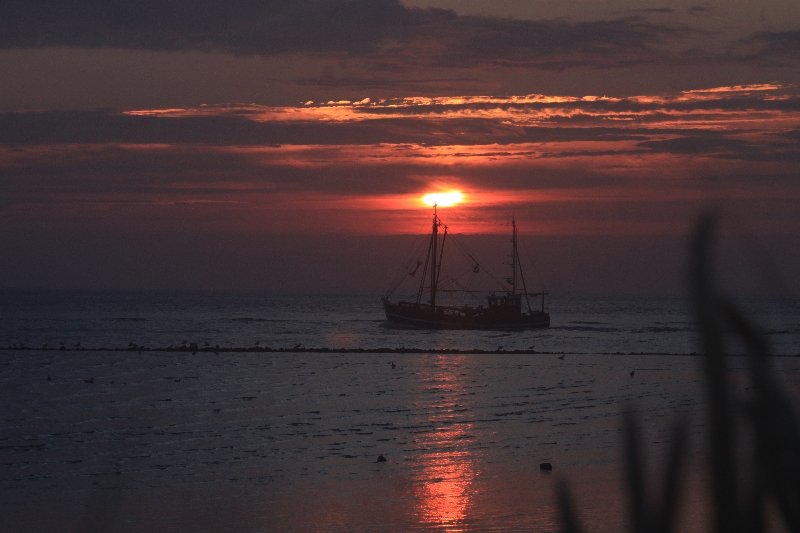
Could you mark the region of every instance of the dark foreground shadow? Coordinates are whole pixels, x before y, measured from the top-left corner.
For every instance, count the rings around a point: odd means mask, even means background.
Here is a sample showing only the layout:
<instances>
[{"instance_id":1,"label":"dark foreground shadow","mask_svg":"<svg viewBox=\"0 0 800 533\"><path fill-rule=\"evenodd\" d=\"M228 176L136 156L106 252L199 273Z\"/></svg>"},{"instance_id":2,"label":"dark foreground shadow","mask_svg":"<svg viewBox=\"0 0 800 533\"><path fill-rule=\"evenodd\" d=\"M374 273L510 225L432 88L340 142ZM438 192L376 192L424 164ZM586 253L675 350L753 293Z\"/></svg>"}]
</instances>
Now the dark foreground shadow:
<instances>
[{"instance_id":1,"label":"dark foreground shadow","mask_svg":"<svg viewBox=\"0 0 800 533\"><path fill-rule=\"evenodd\" d=\"M766 340L739 309L714 287L711 271L710 253L713 225L712 219L705 218L700 221L692 241L692 257L689 280L703 353L703 370L709 403L710 483L713 531L724 533L762 532L766 530L766 506L772 504L791 531L800 531L800 431L791 405L770 371ZM655 498L648 497L641 453L636 414L628 413L625 418L625 441L630 517L633 533L667 533L675 528L682 470L687 444L685 423L679 421L674 428L666 475L659 495ZM724 358L730 340L739 340L745 347L751 395L745 397L735 394L729 383ZM582 531L566 484L558 492L564 532L575 533ZM752 450L743 462L741 449ZM739 448L747 434L753 441Z\"/></svg>"}]
</instances>

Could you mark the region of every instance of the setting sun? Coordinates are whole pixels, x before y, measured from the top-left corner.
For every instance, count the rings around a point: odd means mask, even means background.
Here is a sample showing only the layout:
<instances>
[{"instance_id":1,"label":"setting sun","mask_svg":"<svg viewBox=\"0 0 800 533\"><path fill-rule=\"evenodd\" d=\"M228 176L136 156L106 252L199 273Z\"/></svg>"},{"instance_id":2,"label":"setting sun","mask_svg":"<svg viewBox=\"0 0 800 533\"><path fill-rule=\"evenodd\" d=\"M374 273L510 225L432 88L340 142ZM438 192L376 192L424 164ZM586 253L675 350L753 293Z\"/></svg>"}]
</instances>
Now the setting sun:
<instances>
[{"instance_id":1,"label":"setting sun","mask_svg":"<svg viewBox=\"0 0 800 533\"><path fill-rule=\"evenodd\" d=\"M449 191L451 192L434 193L430 193L423 196L422 202L427 205L433 206L434 204L440 207L448 207L462 202L464 195L459 191Z\"/></svg>"}]
</instances>

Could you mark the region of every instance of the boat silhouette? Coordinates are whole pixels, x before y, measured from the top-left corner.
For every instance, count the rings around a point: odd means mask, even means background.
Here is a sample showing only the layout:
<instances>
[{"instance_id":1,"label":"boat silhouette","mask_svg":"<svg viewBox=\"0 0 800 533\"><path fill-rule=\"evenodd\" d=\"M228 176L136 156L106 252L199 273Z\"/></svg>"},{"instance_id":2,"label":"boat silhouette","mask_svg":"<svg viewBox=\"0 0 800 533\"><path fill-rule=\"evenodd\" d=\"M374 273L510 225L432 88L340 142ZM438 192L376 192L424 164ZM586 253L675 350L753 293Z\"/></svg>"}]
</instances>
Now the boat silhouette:
<instances>
[{"instance_id":1,"label":"boat silhouette","mask_svg":"<svg viewBox=\"0 0 800 533\"><path fill-rule=\"evenodd\" d=\"M449 235L448 228L437 215L435 204L431 234L424 262L415 259L400 281L382 297L387 324L426 329L520 330L550 327L550 315L545 310L545 297L548 291L528 292L526 286L519 258L516 223L512 217L511 277L502 282L495 276L488 274L498 287L493 291L468 289L466 285L454 279L445 280L441 278L445 244ZM410 297L392 300L392 295L403 282L415 277L422 266L419 286L415 294ZM442 304L437 298L445 293L452 298L457 292L471 297L473 304ZM472 274L478 274L484 269L470 252L458 243L462 251L472 262ZM530 304L530 298L541 297L541 310L533 309ZM485 304L474 304L485 296Z\"/></svg>"}]
</instances>

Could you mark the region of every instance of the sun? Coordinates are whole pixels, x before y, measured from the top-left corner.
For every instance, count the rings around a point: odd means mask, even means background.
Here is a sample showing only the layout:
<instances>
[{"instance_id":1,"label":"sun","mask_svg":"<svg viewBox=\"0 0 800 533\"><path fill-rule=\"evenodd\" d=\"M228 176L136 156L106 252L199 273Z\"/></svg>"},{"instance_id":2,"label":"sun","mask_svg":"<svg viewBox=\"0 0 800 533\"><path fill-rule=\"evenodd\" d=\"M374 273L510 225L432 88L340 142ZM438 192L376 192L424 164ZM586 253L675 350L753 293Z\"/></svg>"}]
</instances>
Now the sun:
<instances>
[{"instance_id":1,"label":"sun","mask_svg":"<svg viewBox=\"0 0 800 533\"><path fill-rule=\"evenodd\" d=\"M448 191L450 192L429 193L424 195L421 200L426 205L431 206L436 205L440 207L449 207L461 203L464 199L464 195L459 191Z\"/></svg>"}]
</instances>

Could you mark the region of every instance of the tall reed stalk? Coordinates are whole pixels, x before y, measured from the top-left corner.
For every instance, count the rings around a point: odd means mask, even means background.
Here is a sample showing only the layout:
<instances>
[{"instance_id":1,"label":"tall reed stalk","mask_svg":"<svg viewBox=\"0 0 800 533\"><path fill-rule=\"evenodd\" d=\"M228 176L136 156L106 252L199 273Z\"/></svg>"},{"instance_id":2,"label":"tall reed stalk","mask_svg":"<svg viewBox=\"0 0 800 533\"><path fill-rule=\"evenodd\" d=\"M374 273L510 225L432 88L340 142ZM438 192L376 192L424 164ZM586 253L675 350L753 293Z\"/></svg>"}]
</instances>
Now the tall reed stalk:
<instances>
[{"instance_id":1,"label":"tall reed stalk","mask_svg":"<svg viewBox=\"0 0 800 533\"><path fill-rule=\"evenodd\" d=\"M767 529L765 506L771 501L790 531L800 532L800 430L790 403L771 373L767 342L754 325L734 303L715 288L711 272L712 218L705 218L700 221L692 241L689 281L703 354L702 361L709 412L710 472L713 531L721 533L760 533ZM656 498L648 498L640 449L640 438L636 415L629 413L625 415L625 444L628 488L630 496L630 521L633 533L669 533L675 529L678 497L681 489L681 472L687 449L685 421L675 425L663 488ZM735 392L730 386L725 362L726 348L734 338L744 345L751 394L746 397ZM582 532L566 484L558 490L564 533ZM752 452L743 462L737 452L745 435L752 435Z\"/></svg>"}]
</instances>

